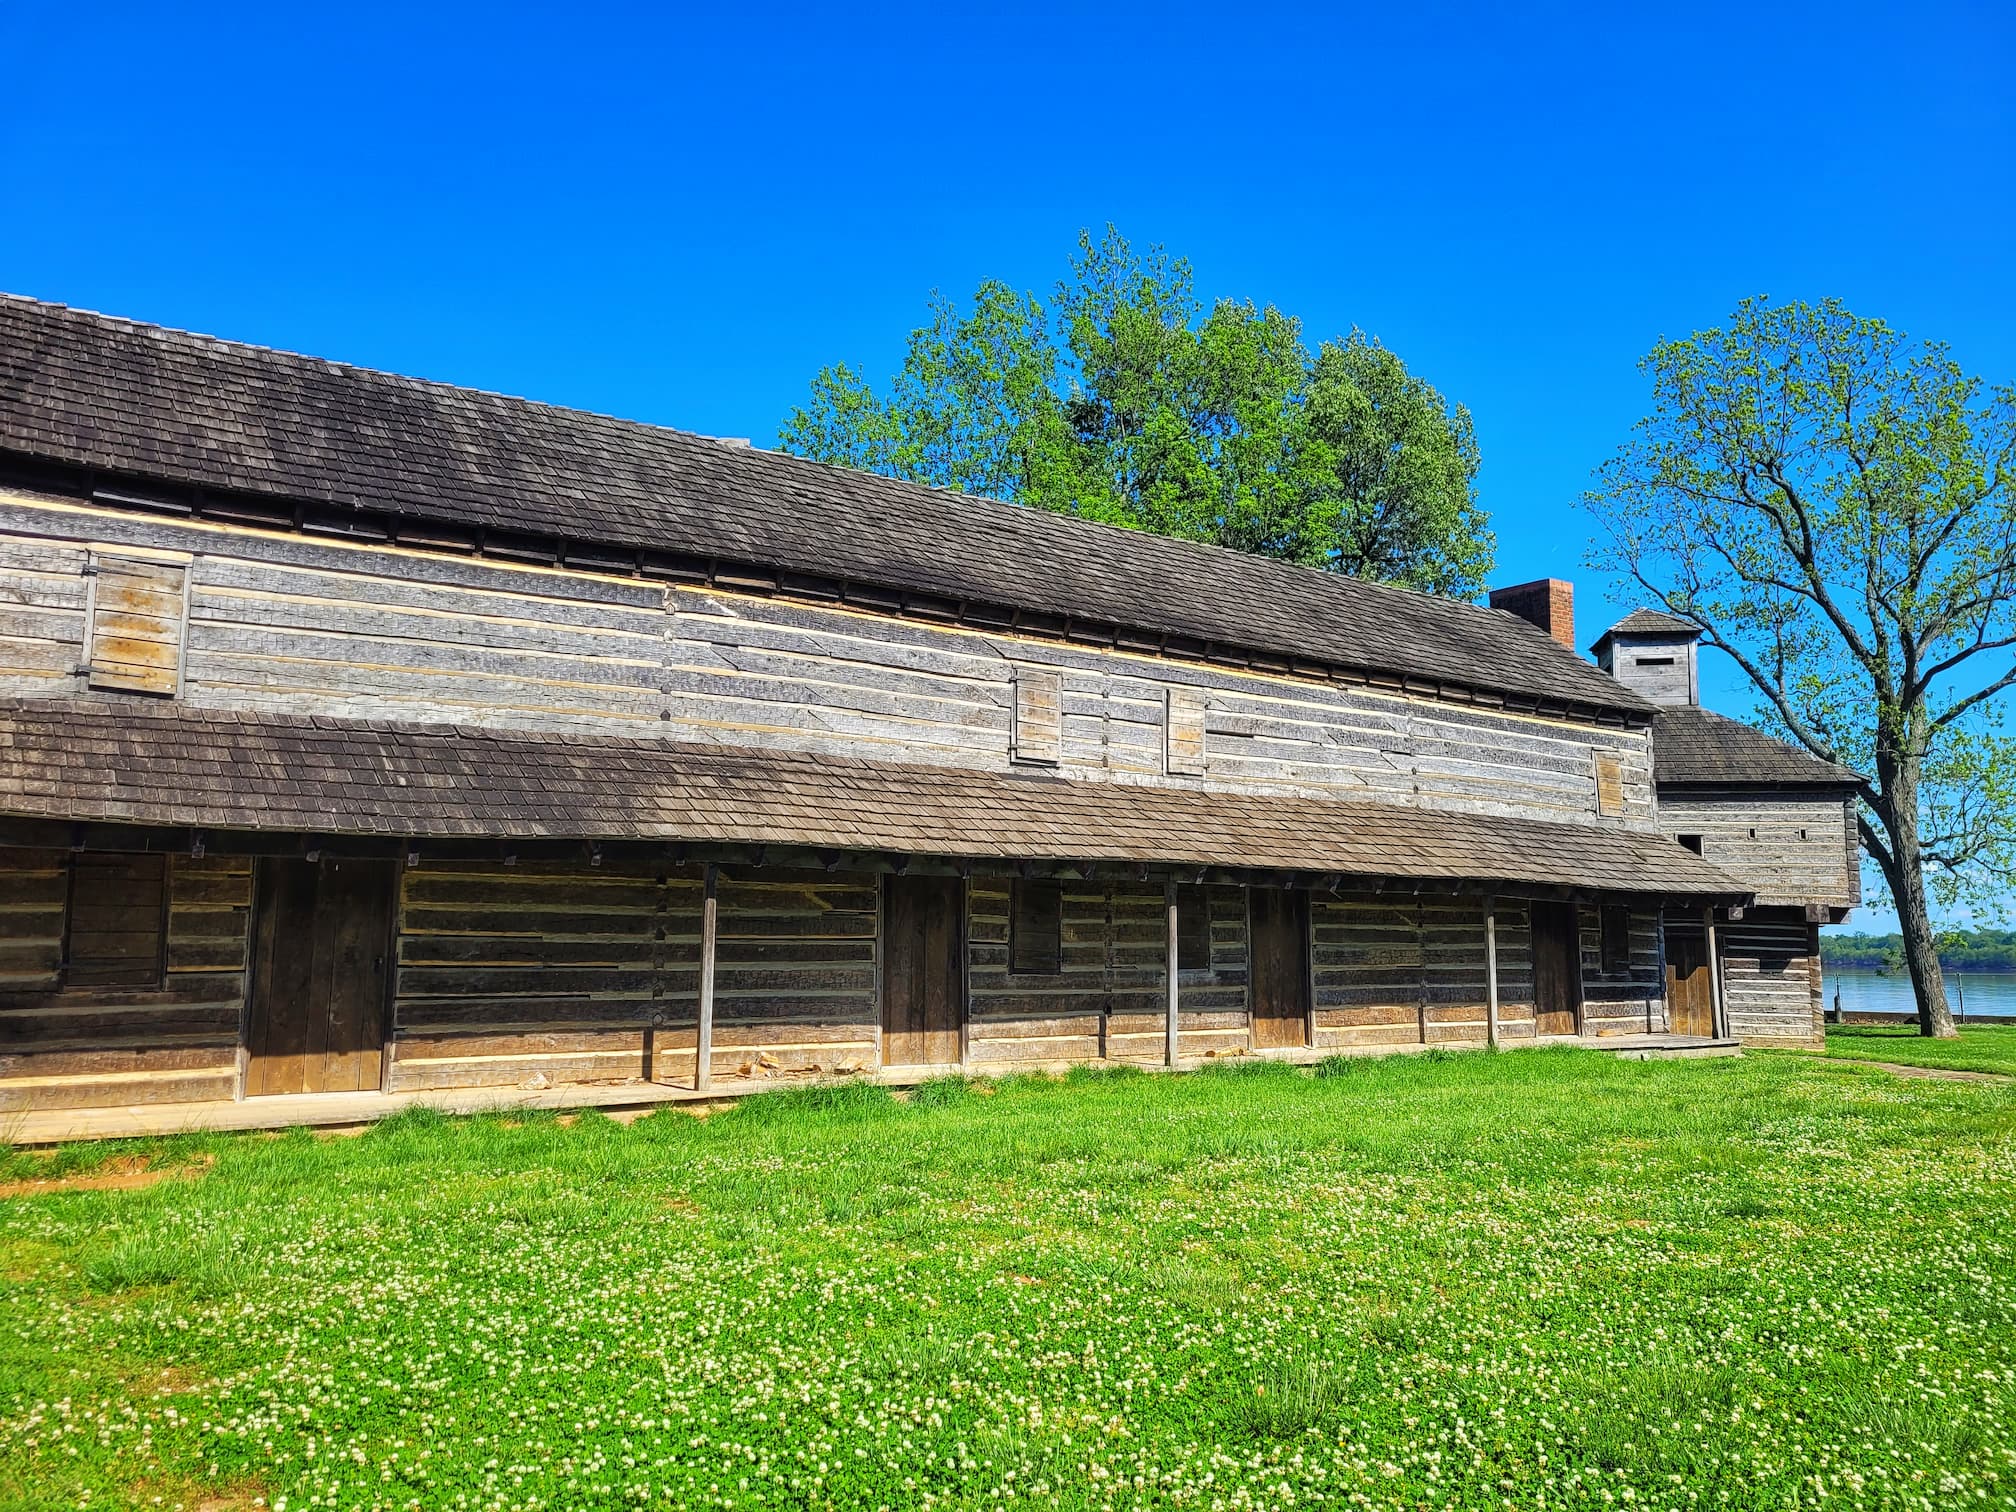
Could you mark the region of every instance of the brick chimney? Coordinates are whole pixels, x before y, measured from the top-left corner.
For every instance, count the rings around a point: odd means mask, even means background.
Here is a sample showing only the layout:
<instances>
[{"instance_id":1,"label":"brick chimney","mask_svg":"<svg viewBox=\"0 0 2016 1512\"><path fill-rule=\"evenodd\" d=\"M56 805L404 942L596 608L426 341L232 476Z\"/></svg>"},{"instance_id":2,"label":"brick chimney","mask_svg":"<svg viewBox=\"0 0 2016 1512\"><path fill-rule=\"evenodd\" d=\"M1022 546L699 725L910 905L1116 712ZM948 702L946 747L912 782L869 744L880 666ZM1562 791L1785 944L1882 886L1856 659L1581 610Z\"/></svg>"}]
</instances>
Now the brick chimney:
<instances>
[{"instance_id":1,"label":"brick chimney","mask_svg":"<svg viewBox=\"0 0 2016 1512\"><path fill-rule=\"evenodd\" d=\"M1577 650L1574 628L1573 584L1564 580L1548 578L1523 584L1494 589L1489 592L1489 606L1508 612L1528 621L1544 631L1554 640L1572 652Z\"/></svg>"}]
</instances>

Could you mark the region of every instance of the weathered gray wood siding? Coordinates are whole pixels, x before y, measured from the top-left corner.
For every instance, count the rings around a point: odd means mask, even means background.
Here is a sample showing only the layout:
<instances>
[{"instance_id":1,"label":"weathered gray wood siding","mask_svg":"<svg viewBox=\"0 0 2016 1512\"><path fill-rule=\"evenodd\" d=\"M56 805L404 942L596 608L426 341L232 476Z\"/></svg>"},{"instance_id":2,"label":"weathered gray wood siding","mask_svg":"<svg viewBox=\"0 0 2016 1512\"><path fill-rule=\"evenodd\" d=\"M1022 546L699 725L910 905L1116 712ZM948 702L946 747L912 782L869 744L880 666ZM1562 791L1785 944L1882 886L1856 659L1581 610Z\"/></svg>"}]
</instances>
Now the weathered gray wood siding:
<instances>
[{"instance_id":1,"label":"weathered gray wood siding","mask_svg":"<svg viewBox=\"0 0 2016 1512\"><path fill-rule=\"evenodd\" d=\"M713 1076L717 1079L760 1074L770 1069L876 1070L879 1044L877 946L881 878L867 873L724 868L720 889L720 936L717 954ZM674 1062L672 1079L690 1080L691 1047L682 1063Z\"/></svg>"},{"instance_id":2,"label":"weathered gray wood siding","mask_svg":"<svg viewBox=\"0 0 2016 1512\"><path fill-rule=\"evenodd\" d=\"M1365 893L1317 894L1312 900L1311 922L1316 1045L1344 1049L1482 1041L1486 1038L1485 941L1482 898ZM1530 964L1527 954L1524 909L1501 905L1498 933L1502 1025L1508 1035L1531 1034Z\"/></svg>"},{"instance_id":3,"label":"weathered gray wood siding","mask_svg":"<svg viewBox=\"0 0 2016 1512\"><path fill-rule=\"evenodd\" d=\"M1482 1043L1488 1035L1483 898L1368 894L1318 895L1314 915L1316 1044L1349 1050L1422 1044ZM1630 969L1607 975L1602 971L1599 909L1580 909L1583 991L1582 1034L1603 1036L1663 1032L1667 1026L1658 913L1644 906L1630 911ZM1531 917L1523 901L1499 899L1496 919L1500 1042L1531 1040L1535 1034Z\"/></svg>"},{"instance_id":4,"label":"weathered gray wood siding","mask_svg":"<svg viewBox=\"0 0 2016 1512\"><path fill-rule=\"evenodd\" d=\"M1584 904L1579 910L1583 987L1582 1034L1596 1036L1628 1035L1665 1032L1668 1026L1665 1001L1663 942L1660 915L1653 909L1633 909L1629 915L1628 967L1608 974L1602 970L1601 909Z\"/></svg>"},{"instance_id":5,"label":"weathered gray wood siding","mask_svg":"<svg viewBox=\"0 0 2016 1512\"><path fill-rule=\"evenodd\" d=\"M1791 1044L1812 1047L1824 1045L1818 926L1808 923L1798 909L1750 909L1743 920L1717 925L1730 1033L1746 1043Z\"/></svg>"},{"instance_id":6,"label":"weathered gray wood siding","mask_svg":"<svg viewBox=\"0 0 2016 1512\"><path fill-rule=\"evenodd\" d=\"M968 888L968 1059L976 1064L1110 1059L1159 1063L1166 1055L1166 901L1161 883L1065 882L1061 971L1054 975L1015 974L1008 969L1010 887L1006 879L975 877ZM1211 921L1211 966L1179 974L1179 1053L1188 1058L1243 1049L1250 1039L1246 994L1248 962L1245 888L1213 885L1203 890Z\"/></svg>"},{"instance_id":7,"label":"weathered gray wood siding","mask_svg":"<svg viewBox=\"0 0 2016 1512\"><path fill-rule=\"evenodd\" d=\"M884 616L852 609L272 533L39 501L0 493L0 694L83 693L86 562L94 547L148 552L189 566L189 616L181 698L195 705L365 718L598 732L729 745L839 751L868 758L1007 769L1018 669L1057 674L1062 684L1060 768L1083 778L1285 790L1597 823L1595 755L1618 759L1627 824L1651 824L1650 734L1459 705L1379 689L1347 687ZM1202 707L1203 753L1179 738L1180 767L1202 766L1202 776L1167 776L1171 695L1186 718Z\"/></svg>"},{"instance_id":8,"label":"weathered gray wood siding","mask_svg":"<svg viewBox=\"0 0 2016 1512\"><path fill-rule=\"evenodd\" d=\"M734 745L811 744L894 758L998 767L1009 755L1015 667L1041 664L1063 677L1063 768L1125 780L1163 781L1170 688L1179 686L1203 704L1205 781L1216 786L1268 785L1311 792L1591 820L1596 817L1593 751L1618 754L1624 764L1627 813L1642 821L1650 811L1649 749L1641 735L1407 698L870 616L859 612L682 589L673 594L673 654L692 659L671 677L675 734Z\"/></svg>"},{"instance_id":9,"label":"weathered gray wood siding","mask_svg":"<svg viewBox=\"0 0 2016 1512\"><path fill-rule=\"evenodd\" d=\"M1659 801L1659 825L1669 835L1701 835L1703 858L1753 888L1762 905L1821 904L1846 908L1860 901L1859 866L1850 809L1839 795L1756 788L1697 794L1668 790Z\"/></svg>"},{"instance_id":10,"label":"weathered gray wood siding","mask_svg":"<svg viewBox=\"0 0 2016 1512\"><path fill-rule=\"evenodd\" d=\"M636 1082L691 1084L696 1028L702 874L700 866L425 860L401 871L388 1078L393 1091ZM59 978L68 852L0 849L0 1107L95 1106L233 1097L244 1030L253 866L241 857L169 857L164 983L157 989L65 988ZM718 1081L797 1071L871 1071L879 1064L879 876L730 865L720 871L713 1076ZM1065 882L1060 972L1037 976L1007 970L1009 882L978 876L967 885L967 1059L972 1064L1159 1061L1165 1056L1166 901L1159 881ZM1486 1034L1483 898L1319 892L1311 896L1313 1046L1346 1051L1481 1042ZM1249 889L1215 883L1181 894L1208 914L1209 965L1179 972L1180 1054L1191 1059L1249 1048ZM1746 1037L1792 1038L1808 1032L1816 1007L1801 950L1811 931L1762 918L1726 936L1732 1015ZM1584 909L1585 1034L1630 1033L1665 1027L1655 915L1633 914L1630 971L1603 977L1597 910ZM1523 903L1498 902L1501 1037L1511 1044L1533 1035L1530 927Z\"/></svg>"},{"instance_id":11,"label":"weathered gray wood siding","mask_svg":"<svg viewBox=\"0 0 2016 1512\"><path fill-rule=\"evenodd\" d=\"M164 976L159 987L64 989L59 976L69 853L0 848L0 1110L98 1106L230 1098L236 1085L252 869L243 859L175 857L169 861Z\"/></svg>"},{"instance_id":12,"label":"weathered gray wood siding","mask_svg":"<svg viewBox=\"0 0 2016 1512\"><path fill-rule=\"evenodd\" d=\"M651 868L486 864L432 863L404 871L402 884L394 1004L393 1090L632 1079L648 1075L682 1043L690 1076L698 931L698 879Z\"/></svg>"},{"instance_id":13,"label":"weathered gray wood siding","mask_svg":"<svg viewBox=\"0 0 2016 1512\"><path fill-rule=\"evenodd\" d=\"M1689 705L1697 702L1696 649L1693 641L1676 638L1665 642L1622 638L1612 649L1606 669L1621 682L1655 702L1671 705Z\"/></svg>"},{"instance_id":14,"label":"weathered gray wood siding","mask_svg":"<svg viewBox=\"0 0 2016 1512\"><path fill-rule=\"evenodd\" d=\"M687 1085L694 1079L702 880L699 867L504 866L498 862L409 868L402 894L393 1089L649 1080ZM725 871L720 880L712 1075L725 1079L777 1069L869 1069L875 1054L876 877L749 868Z\"/></svg>"}]
</instances>

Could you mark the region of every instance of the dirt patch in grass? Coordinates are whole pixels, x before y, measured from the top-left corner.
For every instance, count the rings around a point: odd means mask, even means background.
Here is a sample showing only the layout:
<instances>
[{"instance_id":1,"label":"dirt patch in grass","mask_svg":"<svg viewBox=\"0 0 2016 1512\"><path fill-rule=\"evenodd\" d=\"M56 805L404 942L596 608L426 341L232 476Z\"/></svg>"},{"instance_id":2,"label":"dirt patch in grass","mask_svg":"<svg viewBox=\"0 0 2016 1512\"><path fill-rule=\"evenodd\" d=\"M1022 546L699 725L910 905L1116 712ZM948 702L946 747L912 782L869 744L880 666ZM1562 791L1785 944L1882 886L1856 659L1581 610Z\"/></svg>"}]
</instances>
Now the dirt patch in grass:
<instances>
[{"instance_id":1,"label":"dirt patch in grass","mask_svg":"<svg viewBox=\"0 0 2016 1512\"><path fill-rule=\"evenodd\" d=\"M1904 1077L1985 1082L2009 1081L2009 1073L1977 1071L1931 1066L1920 1066L1880 1061L1861 1061L1860 1063Z\"/></svg>"},{"instance_id":2,"label":"dirt patch in grass","mask_svg":"<svg viewBox=\"0 0 2016 1512\"><path fill-rule=\"evenodd\" d=\"M1825 1036L1829 1059L1880 1062L1890 1066L1909 1065L1939 1069L2009 1074L2016 1073L2016 1023L1969 1023L1960 1025L1957 1038L1941 1039L1922 1037L1913 1026L1829 1025Z\"/></svg>"},{"instance_id":3,"label":"dirt patch in grass","mask_svg":"<svg viewBox=\"0 0 2016 1512\"><path fill-rule=\"evenodd\" d=\"M151 1368L137 1372L129 1378L129 1384L133 1389L157 1396L170 1396L190 1393L203 1388L212 1378L204 1372L190 1366L169 1366L158 1369Z\"/></svg>"},{"instance_id":4,"label":"dirt patch in grass","mask_svg":"<svg viewBox=\"0 0 2016 1512\"><path fill-rule=\"evenodd\" d=\"M100 1168L88 1172L0 1181L0 1199L69 1191L121 1190L142 1188L173 1180L198 1179L214 1163L214 1157L204 1156L186 1165L155 1167L147 1155L116 1156Z\"/></svg>"},{"instance_id":5,"label":"dirt patch in grass","mask_svg":"<svg viewBox=\"0 0 2016 1512\"><path fill-rule=\"evenodd\" d=\"M215 1485L183 1478L166 1479L151 1478L129 1485L126 1489L132 1505L161 1507L166 1512L255 1512L268 1506L270 1501L265 1483L251 1480L237 1480L225 1485Z\"/></svg>"}]
</instances>

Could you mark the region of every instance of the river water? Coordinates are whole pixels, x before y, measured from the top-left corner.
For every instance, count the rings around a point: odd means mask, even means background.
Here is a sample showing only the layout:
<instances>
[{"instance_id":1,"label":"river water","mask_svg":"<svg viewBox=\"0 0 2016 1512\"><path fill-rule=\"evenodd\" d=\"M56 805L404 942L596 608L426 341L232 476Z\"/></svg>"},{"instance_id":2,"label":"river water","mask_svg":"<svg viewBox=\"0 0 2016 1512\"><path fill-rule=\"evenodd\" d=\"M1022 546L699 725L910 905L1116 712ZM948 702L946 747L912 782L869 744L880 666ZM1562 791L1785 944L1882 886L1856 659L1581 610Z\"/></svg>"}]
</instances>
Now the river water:
<instances>
[{"instance_id":1,"label":"river water","mask_svg":"<svg viewBox=\"0 0 2016 1512\"><path fill-rule=\"evenodd\" d=\"M1916 1009L1908 974L1885 975L1867 969L1826 967L1823 973L1824 1005L1831 1008L1838 987L1844 1012L1871 1011L1915 1013ZM1944 974L1948 999L1957 1017L1964 1009L1968 1018L2016 1018L2016 972L1958 972L1949 970Z\"/></svg>"}]
</instances>

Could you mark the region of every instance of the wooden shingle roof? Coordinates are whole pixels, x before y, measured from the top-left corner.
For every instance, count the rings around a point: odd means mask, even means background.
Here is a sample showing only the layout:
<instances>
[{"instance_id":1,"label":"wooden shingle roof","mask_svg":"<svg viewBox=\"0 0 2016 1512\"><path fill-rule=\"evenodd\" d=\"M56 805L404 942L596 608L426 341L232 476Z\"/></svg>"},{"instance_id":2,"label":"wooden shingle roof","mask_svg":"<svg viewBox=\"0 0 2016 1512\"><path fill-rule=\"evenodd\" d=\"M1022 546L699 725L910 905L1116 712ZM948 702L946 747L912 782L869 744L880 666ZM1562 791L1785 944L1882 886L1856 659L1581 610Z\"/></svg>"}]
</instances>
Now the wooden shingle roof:
<instances>
[{"instance_id":1,"label":"wooden shingle roof","mask_svg":"<svg viewBox=\"0 0 2016 1512\"><path fill-rule=\"evenodd\" d=\"M1639 607L1608 628L1591 646L1591 651L1599 651L1605 642L1619 635L1678 636L1697 637L1702 633L1698 625L1667 612Z\"/></svg>"},{"instance_id":2,"label":"wooden shingle roof","mask_svg":"<svg viewBox=\"0 0 2016 1512\"><path fill-rule=\"evenodd\" d=\"M19 818L328 835L751 843L987 860L1103 861L1606 889L1635 893L1739 898L1749 890L1658 833L1614 825L1548 823L1434 809L877 763L813 754L271 716L76 699L0 701L0 813Z\"/></svg>"},{"instance_id":3,"label":"wooden shingle roof","mask_svg":"<svg viewBox=\"0 0 2016 1512\"><path fill-rule=\"evenodd\" d=\"M1041 614L1059 615L1341 667L1647 718L1649 705L1515 615L1223 550L900 482L656 427L0 296L0 453L130 479L257 495L302 504L646 551L672 551Z\"/></svg>"},{"instance_id":4,"label":"wooden shingle roof","mask_svg":"<svg viewBox=\"0 0 2016 1512\"><path fill-rule=\"evenodd\" d=\"M1821 760L1800 749L1751 726L1693 705L1662 706L1654 723L1654 780L1657 785L1801 786L1850 788L1859 786L1860 778L1848 769Z\"/></svg>"}]
</instances>

